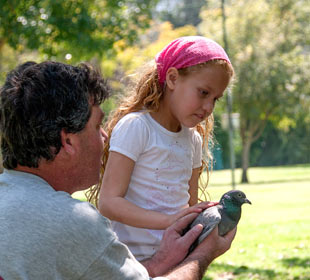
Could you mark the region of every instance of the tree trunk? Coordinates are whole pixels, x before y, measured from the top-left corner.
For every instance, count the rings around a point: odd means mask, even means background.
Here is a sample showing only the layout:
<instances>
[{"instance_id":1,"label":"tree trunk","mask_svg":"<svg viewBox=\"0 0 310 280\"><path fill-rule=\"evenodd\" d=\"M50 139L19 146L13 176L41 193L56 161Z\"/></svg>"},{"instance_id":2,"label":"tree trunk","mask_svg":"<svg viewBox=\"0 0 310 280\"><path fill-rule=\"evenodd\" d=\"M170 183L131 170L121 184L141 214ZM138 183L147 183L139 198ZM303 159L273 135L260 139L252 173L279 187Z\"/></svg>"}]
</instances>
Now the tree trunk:
<instances>
[{"instance_id":1,"label":"tree trunk","mask_svg":"<svg viewBox=\"0 0 310 280\"><path fill-rule=\"evenodd\" d=\"M250 143L247 141L246 141L243 146L242 153L242 174L241 183L248 183L247 171L249 166L249 161Z\"/></svg>"},{"instance_id":2,"label":"tree trunk","mask_svg":"<svg viewBox=\"0 0 310 280\"><path fill-rule=\"evenodd\" d=\"M256 120L254 122L248 121L249 122L243 121L241 121L240 128L240 133L242 141L242 172L241 183L249 183L248 177L247 175L247 171L249 167L250 159L250 151L252 143L256 141L261 135L265 127L267 119L269 115L267 111L265 118L266 119L260 120L262 121Z\"/></svg>"},{"instance_id":3,"label":"tree trunk","mask_svg":"<svg viewBox=\"0 0 310 280\"><path fill-rule=\"evenodd\" d=\"M249 167L250 159L250 151L252 143L252 136L249 131L246 131L242 126L240 131L242 144L242 169L241 182L242 184L247 183L249 183L249 181L247 173Z\"/></svg>"},{"instance_id":4,"label":"tree trunk","mask_svg":"<svg viewBox=\"0 0 310 280\"><path fill-rule=\"evenodd\" d=\"M2 71L2 51L5 41L3 38L0 38L0 71ZM0 151L0 173L4 172L3 171L3 166L2 159L1 148ZM1 140L0 143L1 145Z\"/></svg>"},{"instance_id":5,"label":"tree trunk","mask_svg":"<svg viewBox=\"0 0 310 280\"><path fill-rule=\"evenodd\" d=\"M0 151L0 153L0 173L3 173L3 168L2 155Z\"/></svg>"},{"instance_id":6,"label":"tree trunk","mask_svg":"<svg viewBox=\"0 0 310 280\"><path fill-rule=\"evenodd\" d=\"M241 183L247 183L249 182L247 174L247 169L248 171L249 166L250 150L252 142L249 138L245 138L247 139L242 139L243 144L242 153L242 174Z\"/></svg>"}]
</instances>

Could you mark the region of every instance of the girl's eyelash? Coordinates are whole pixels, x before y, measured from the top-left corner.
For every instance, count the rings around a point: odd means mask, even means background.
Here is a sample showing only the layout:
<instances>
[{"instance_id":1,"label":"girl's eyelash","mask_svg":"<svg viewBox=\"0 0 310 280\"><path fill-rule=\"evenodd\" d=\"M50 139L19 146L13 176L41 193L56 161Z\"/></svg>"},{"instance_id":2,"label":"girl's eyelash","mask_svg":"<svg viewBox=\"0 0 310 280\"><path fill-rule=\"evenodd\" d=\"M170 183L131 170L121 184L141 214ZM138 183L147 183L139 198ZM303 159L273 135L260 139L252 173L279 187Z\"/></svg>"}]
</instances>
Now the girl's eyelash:
<instances>
[{"instance_id":1,"label":"girl's eyelash","mask_svg":"<svg viewBox=\"0 0 310 280\"><path fill-rule=\"evenodd\" d=\"M209 92L207 90L203 90L201 89L199 90L202 95L208 95Z\"/></svg>"},{"instance_id":2,"label":"girl's eyelash","mask_svg":"<svg viewBox=\"0 0 310 280\"><path fill-rule=\"evenodd\" d=\"M215 102L219 102L223 99L220 98L215 98Z\"/></svg>"}]
</instances>

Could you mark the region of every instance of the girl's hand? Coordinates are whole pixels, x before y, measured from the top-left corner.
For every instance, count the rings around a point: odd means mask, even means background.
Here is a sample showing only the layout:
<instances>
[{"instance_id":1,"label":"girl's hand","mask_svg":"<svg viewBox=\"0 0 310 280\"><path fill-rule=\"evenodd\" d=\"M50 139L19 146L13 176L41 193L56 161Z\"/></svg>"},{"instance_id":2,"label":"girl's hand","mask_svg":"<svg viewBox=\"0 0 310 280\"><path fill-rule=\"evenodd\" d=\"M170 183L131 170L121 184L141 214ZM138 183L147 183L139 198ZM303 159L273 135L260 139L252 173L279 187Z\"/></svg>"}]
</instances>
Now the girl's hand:
<instances>
[{"instance_id":1,"label":"girl's hand","mask_svg":"<svg viewBox=\"0 0 310 280\"><path fill-rule=\"evenodd\" d=\"M202 202L190 207L184 209L175 214L171 215L169 215L168 220L168 226L172 225L175 222L179 219L191 213L199 213L208 208L214 206L218 204L218 202L214 202L204 201L206 202Z\"/></svg>"}]
</instances>

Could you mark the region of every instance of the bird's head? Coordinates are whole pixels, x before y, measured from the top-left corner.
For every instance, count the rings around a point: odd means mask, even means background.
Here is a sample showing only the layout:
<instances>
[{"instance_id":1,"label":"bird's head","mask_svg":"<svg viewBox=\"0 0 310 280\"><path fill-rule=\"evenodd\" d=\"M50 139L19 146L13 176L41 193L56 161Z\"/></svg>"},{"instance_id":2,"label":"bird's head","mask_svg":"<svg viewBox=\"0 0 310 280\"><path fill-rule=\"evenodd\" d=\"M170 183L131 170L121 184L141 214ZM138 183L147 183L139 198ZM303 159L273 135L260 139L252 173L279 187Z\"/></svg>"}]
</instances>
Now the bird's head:
<instances>
[{"instance_id":1,"label":"bird's head","mask_svg":"<svg viewBox=\"0 0 310 280\"><path fill-rule=\"evenodd\" d=\"M235 205L241 206L241 205L245 203L252 204L246 197L246 196L242 191L238 190L232 190L230 191L225 193L222 197L220 201L221 202L224 204L231 203Z\"/></svg>"}]
</instances>

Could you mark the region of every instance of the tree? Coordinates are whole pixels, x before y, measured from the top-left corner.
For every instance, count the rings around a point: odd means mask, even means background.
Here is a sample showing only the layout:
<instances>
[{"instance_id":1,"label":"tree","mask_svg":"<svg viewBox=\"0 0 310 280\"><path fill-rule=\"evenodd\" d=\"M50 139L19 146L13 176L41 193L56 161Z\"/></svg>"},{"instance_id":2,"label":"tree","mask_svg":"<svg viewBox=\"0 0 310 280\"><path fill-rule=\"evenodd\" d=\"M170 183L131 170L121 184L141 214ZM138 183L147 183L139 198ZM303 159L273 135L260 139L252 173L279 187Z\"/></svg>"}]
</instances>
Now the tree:
<instances>
[{"instance_id":1,"label":"tree","mask_svg":"<svg viewBox=\"0 0 310 280\"><path fill-rule=\"evenodd\" d=\"M0 0L0 82L2 83L7 72L21 62L28 59L38 60L41 53L44 59L56 59L60 61L66 60L72 63L84 60L91 60L98 63L102 57L112 57L116 54L114 47L116 42L121 41L124 48L136 43L141 30L148 28L151 17L151 8L156 4L157 0L60 0ZM20 57L27 52L27 57Z\"/></svg>"},{"instance_id":2,"label":"tree","mask_svg":"<svg viewBox=\"0 0 310 280\"><path fill-rule=\"evenodd\" d=\"M113 46L115 42L122 39L129 45L134 43L140 30L149 26L151 11L151 7L157 2L154 0L118 0L69 0L65 1L59 0L0 0L0 52L5 44L21 51L26 49L37 50L41 53L45 54L49 58L56 58L62 60L66 58L74 61L78 61L82 59L89 59L94 56L111 55L113 52Z\"/></svg>"},{"instance_id":3,"label":"tree","mask_svg":"<svg viewBox=\"0 0 310 280\"><path fill-rule=\"evenodd\" d=\"M206 0L197 0L193 1L187 0L161 0L157 6L156 13L156 17L159 17L161 21L168 21L175 27L173 28L178 28L187 25L197 26L201 22L200 13L201 8L206 4Z\"/></svg>"},{"instance_id":4,"label":"tree","mask_svg":"<svg viewBox=\"0 0 310 280\"><path fill-rule=\"evenodd\" d=\"M174 29L171 23L167 22L159 24L152 23L152 28L148 29L134 46L124 48L121 40L115 44L115 48L118 54L112 59L103 61L101 65L104 73L110 77L110 82L116 90L122 93L129 89L127 87L128 76L138 72L139 74L139 68L143 67L144 64L150 62L161 49L176 38L183 36L196 35L197 30L194 26L189 25Z\"/></svg>"},{"instance_id":5,"label":"tree","mask_svg":"<svg viewBox=\"0 0 310 280\"><path fill-rule=\"evenodd\" d=\"M284 118L295 119L294 112L298 108L302 98L310 95L307 68L309 61L307 50L309 46L310 30L307 13L310 7L310 2L304 1L288 0L284 1L276 0L272 1L262 0L253 1L237 0L231 2L227 10L227 27L229 39L230 56L236 71L237 79L233 89L234 101L234 109L240 113L240 133L242 141L242 182L248 182L247 172L249 165L249 161L251 145L261 136L268 120L278 123ZM221 42L222 35L220 31L221 15L219 7L215 5L211 9L207 9L202 13L203 23L199 26L204 35L213 37Z\"/></svg>"}]
</instances>

